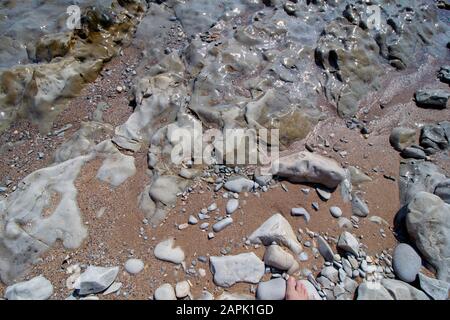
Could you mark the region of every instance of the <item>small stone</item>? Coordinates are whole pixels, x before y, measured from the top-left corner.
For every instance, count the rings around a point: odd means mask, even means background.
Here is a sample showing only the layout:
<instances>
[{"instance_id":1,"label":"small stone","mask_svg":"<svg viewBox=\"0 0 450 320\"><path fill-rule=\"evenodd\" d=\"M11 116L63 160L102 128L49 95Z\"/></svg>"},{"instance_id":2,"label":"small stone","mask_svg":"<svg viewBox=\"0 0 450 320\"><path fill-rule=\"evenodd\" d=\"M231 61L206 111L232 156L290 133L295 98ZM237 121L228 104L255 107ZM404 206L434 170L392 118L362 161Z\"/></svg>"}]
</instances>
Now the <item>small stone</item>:
<instances>
[{"instance_id":1,"label":"small stone","mask_svg":"<svg viewBox=\"0 0 450 320\"><path fill-rule=\"evenodd\" d=\"M190 215L189 218L188 223L192 225L194 225L198 223L198 219L196 218L194 217L196 216Z\"/></svg>"},{"instance_id":2,"label":"small stone","mask_svg":"<svg viewBox=\"0 0 450 320\"><path fill-rule=\"evenodd\" d=\"M142 271L144 267L144 262L142 261L143 260L131 258L133 259L128 259L125 264L125 269L128 273L132 274L136 274Z\"/></svg>"},{"instance_id":3,"label":"small stone","mask_svg":"<svg viewBox=\"0 0 450 320\"><path fill-rule=\"evenodd\" d=\"M294 216L302 216L305 220L307 224L310 220L310 215L303 207L300 207L296 208L292 208L291 211L291 215Z\"/></svg>"},{"instance_id":4,"label":"small stone","mask_svg":"<svg viewBox=\"0 0 450 320\"><path fill-rule=\"evenodd\" d=\"M317 186L316 191L320 198L324 201L328 201L331 197L331 193L321 188L318 188Z\"/></svg>"},{"instance_id":5,"label":"small stone","mask_svg":"<svg viewBox=\"0 0 450 320\"><path fill-rule=\"evenodd\" d=\"M216 232L216 233L221 231L233 223L233 219L230 217L226 217L228 218L223 219L220 221L214 224L213 227L214 232Z\"/></svg>"},{"instance_id":6,"label":"small stone","mask_svg":"<svg viewBox=\"0 0 450 320\"><path fill-rule=\"evenodd\" d=\"M333 261L334 253L330 246L322 236L319 236L318 239L318 249L320 253L326 261L331 262Z\"/></svg>"},{"instance_id":7,"label":"small stone","mask_svg":"<svg viewBox=\"0 0 450 320\"><path fill-rule=\"evenodd\" d=\"M238 209L239 205L239 201L236 199L229 199L226 205L226 212L227 214L231 214L235 212Z\"/></svg>"},{"instance_id":8,"label":"small stone","mask_svg":"<svg viewBox=\"0 0 450 320\"><path fill-rule=\"evenodd\" d=\"M86 295L93 294L101 292L105 290L113 283L116 278L119 271L119 267L111 267L109 268L105 267L89 266L84 273L81 274L79 278L79 282L75 288L79 290L79 295Z\"/></svg>"},{"instance_id":9,"label":"small stone","mask_svg":"<svg viewBox=\"0 0 450 320\"><path fill-rule=\"evenodd\" d=\"M421 267L422 263L421 258L413 248L409 245L405 243L400 243L395 249L393 255L393 266L395 273L400 280L410 283L415 281Z\"/></svg>"},{"instance_id":10,"label":"small stone","mask_svg":"<svg viewBox=\"0 0 450 320\"><path fill-rule=\"evenodd\" d=\"M189 282L185 280L185 281L178 282L175 287L175 291L177 299L178 298L183 298L189 295L190 293L190 286Z\"/></svg>"},{"instance_id":11,"label":"small stone","mask_svg":"<svg viewBox=\"0 0 450 320\"><path fill-rule=\"evenodd\" d=\"M257 289L256 296L257 300L284 300L286 295L286 281L282 278L277 278L264 282L260 282Z\"/></svg>"},{"instance_id":12,"label":"small stone","mask_svg":"<svg viewBox=\"0 0 450 320\"><path fill-rule=\"evenodd\" d=\"M334 218L338 218L342 216L342 211L339 207L333 206L330 208L330 212L331 214Z\"/></svg>"},{"instance_id":13,"label":"small stone","mask_svg":"<svg viewBox=\"0 0 450 320\"><path fill-rule=\"evenodd\" d=\"M176 300L176 296L175 292L171 284L166 283L157 288L154 294L154 299L157 300Z\"/></svg>"},{"instance_id":14,"label":"small stone","mask_svg":"<svg viewBox=\"0 0 450 320\"><path fill-rule=\"evenodd\" d=\"M157 259L170 262L177 264L179 264L184 261L185 257L184 251L179 247L174 247L175 242L174 238L170 238L161 242L157 245L156 246L154 250L154 254Z\"/></svg>"},{"instance_id":15,"label":"small stone","mask_svg":"<svg viewBox=\"0 0 450 320\"><path fill-rule=\"evenodd\" d=\"M350 233L346 231L340 235L340 236L338 240L337 247L337 248L349 253L350 253L356 257L360 256L359 255L359 243L357 239Z\"/></svg>"}]
</instances>

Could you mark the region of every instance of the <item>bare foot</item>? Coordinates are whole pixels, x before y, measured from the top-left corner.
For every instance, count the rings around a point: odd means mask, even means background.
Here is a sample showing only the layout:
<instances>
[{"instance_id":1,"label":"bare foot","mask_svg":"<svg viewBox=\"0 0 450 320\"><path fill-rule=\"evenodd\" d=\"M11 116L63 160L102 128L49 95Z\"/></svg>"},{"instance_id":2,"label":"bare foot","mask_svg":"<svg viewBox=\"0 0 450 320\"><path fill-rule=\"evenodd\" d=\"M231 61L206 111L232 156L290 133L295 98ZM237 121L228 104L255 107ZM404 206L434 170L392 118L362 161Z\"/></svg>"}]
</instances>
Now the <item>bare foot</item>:
<instances>
[{"instance_id":1,"label":"bare foot","mask_svg":"<svg viewBox=\"0 0 450 320\"><path fill-rule=\"evenodd\" d=\"M293 276L289 277L287 283L286 296L286 300L309 300L309 298L308 293L306 288L300 281L296 281L296 280Z\"/></svg>"}]
</instances>

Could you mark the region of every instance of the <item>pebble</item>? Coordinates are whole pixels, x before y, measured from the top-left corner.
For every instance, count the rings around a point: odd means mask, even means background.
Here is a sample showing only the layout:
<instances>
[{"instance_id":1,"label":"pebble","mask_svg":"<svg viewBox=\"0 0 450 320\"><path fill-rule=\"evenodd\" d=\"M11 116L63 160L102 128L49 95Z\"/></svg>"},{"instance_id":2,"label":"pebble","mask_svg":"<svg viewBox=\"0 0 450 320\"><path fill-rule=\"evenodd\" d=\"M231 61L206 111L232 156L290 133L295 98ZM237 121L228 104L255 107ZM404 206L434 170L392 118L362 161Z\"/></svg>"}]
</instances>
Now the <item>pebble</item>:
<instances>
[{"instance_id":1,"label":"pebble","mask_svg":"<svg viewBox=\"0 0 450 320\"><path fill-rule=\"evenodd\" d=\"M302 207L297 207L299 208L292 208L291 211L291 215L294 216L302 216L305 220L307 224L310 220L310 215L306 210L306 209Z\"/></svg>"},{"instance_id":2,"label":"pebble","mask_svg":"<svg viewBox=\"0 0 450 320\"><path fill-rule=\"evenodd\" d=\"M230 217L228 217L214 224L213 227L214 232L219 232L226 228L228 226L232 224L233 223L233 219Z\"/></svg>"},{"instance_id":3,"label":"pebble","mask_svg":"<svg viewBox=\"0 0 450 320\"><path fill-rule=\"evenodd\" d=\"M183 298L189 295L190 293L190 286L189 282L185 280L185 281L178 282L175 287L175 291L177 299L178 298Z\"/></svg>"},{"instance_id":4,"label":"pebble","mask_svg":"<svg viewBox=\"0 0 450 320\"><path fill-rule=\"evenodd\" d=\"M133 258L127 260L124 267L127 272L131 274L136 274L142 271L144 267L144 263L142 260Z\"/></svg>"},{"instance_id":5,"label":"pebble","mask_svg":"<svg viewBox=\"0 0 450 320\"><path fill-rule=\"evenodd\" d=\"M76 289L79 289L79 295L86 295L93 294L101 292L105 290L113 283L116 278L119 271L119 267L105 267L89 266L86 271L81 274L79 278L79 282L77 285Z\"/></svg>"},{"instance_id":6,"label":"pebble","mask_svg":"<svg viewBox=\"0 0 450 320\"><path fill-rule=\"evenodd\" d=\"M330 212L331 214L334 218L338 218L342 216L342 211L339 207L333 206L330 208Z\"/></svg>"},{"instance_id":7,"label":"pebble","mask_svg":"<svg viewBox=\"0 0 450 320\"><path fill-rule=\"evenodd\" d=\"M229 199L226 205L226 212L227 214L231 214L235 212L238 209L239 205L239 201L236 199Z\"/></svg>"},{"instance_id":8,"label":"pebble","mask_svg":"<svg viewBox=\"0 0 450 320\"><path fill-rule=\"evenodd\" d=\"M319 252L323 257L325 260L326 261L331 262L333 261L334 253L330 246L322 236L319 236L318 239L318 248Z\"/></svg>"},{"instance_id":9,"label":"pebble","mask_svg":"<svg viewBox=\"0 0 450 320\"><path fill-rule=\"evenodd\" d=\"M154 294L154 299L157 300L176 300L176 296L175 291L172 286L171 284L166 283L157 288Z\"/></svg>"},{"instance_id":10,"label":"pebble","mask_svg":"<svg viewBox=\"0 0 450 320\"><path fill-rule=\"evenodd\" d=\"M320 198L324 201L328 201L331 197L331 193L325 190L320 188L316 188L316 191Z\"/></svg>"},{"instance_id":11,"label":"pebble","mask_svg":"<svg viewBox=\"0 0 450 320\"><path fill-rule=\"evenodd\" d=\"M277 278L264 282L260 282L257 289L256 294L256 298L259 300L284 300L286 293L286 281L282 278Z\"/></svg>"},{"instance_id":12,"label":"pebble","mask_svg":"<svg viewBox=\"0 0 450 320\"><path fill-rule=\"evenodd\" d=\"M314 202L311 204L314 210L318 211L319 209L319 204L316 202Z\"/></svg>"},{"instance_id":13,"label":"pebble","mask_svg":"<svg viewBox=\"0 0 450 320\"><path fill-rule=\"evenodd\" d=\"M196 218L194 217L196 216L190 215L189 218L188 223L192 225L194 225L198 223L198 219Z\"/></svg>"},{"instance_id":14,"label":"pebble","mask_svg":"<svg viewBox=\"0 0 450 320\"><path fill-rule=\"evenodd\" d=\"M400 243L395 249L393 255L393 268L397 277L401 280L409 283L414 282L420 270L422 263L421 257L417 253L411 246L405 243Z\"/></svg>"}]
</instances>

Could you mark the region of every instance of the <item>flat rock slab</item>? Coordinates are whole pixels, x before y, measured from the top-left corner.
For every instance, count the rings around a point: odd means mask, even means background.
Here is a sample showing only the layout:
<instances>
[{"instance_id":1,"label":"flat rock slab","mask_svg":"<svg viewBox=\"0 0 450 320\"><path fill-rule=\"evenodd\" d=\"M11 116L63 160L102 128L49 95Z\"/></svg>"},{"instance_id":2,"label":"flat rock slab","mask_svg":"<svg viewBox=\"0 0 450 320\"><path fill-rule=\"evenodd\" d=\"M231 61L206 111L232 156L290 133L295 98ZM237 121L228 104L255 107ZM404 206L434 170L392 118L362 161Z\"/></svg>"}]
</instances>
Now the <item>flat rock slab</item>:
<instances>
[{"instance_id":1,"label":"flat rock slab","mask_svg":"<svg viewBox=\"0 0 450 320\"><path fill-rule=\"evenodd\" d=\"M251 283L255 284L258 283L264 274L265 270L264 263L253 253L243 253L235 256L226 256L220 257L214 256L210 257L210 267L213 274L216 285L223 287L230 287L236 283L241 282Z\"/></svg>"}]
</instances>

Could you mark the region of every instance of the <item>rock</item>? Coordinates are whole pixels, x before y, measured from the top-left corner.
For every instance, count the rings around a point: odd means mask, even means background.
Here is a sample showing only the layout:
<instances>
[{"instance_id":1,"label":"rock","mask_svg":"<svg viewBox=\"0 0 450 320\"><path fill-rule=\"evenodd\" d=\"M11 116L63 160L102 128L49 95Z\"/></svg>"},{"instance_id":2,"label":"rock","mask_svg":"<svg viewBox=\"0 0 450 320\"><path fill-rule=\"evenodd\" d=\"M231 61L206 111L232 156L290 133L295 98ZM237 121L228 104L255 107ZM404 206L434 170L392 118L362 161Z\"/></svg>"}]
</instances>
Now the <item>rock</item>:
<instances>
[{"instance_id":1,"label":"rock","mask_svg":"<svg viewBox=\"0 0 450 320\"><path fill-rule=\"evenodd\" d=\"M398 278L403 281L410 283L415 281L416 277L420 270L422 263L420 256L416 252L410 245L404 243L400 243L395 249L393 255L393 268Z\"/></svg>"},{"instance_id":2,"label":"rock","mask_svg":"<svg viewBox=\"0 0 450 320\"><path fill-rule=\"evenodd\" d=\"M442 199L435 195L425 192L418 192L407 207L406 225L409 235L422 255L437 271L437 278L445 281L450 282L450 253L448 249L450 246L450 205L445 203Z\"/></svg>"},{"instance_id":3,"label":"rock","mask_svg":"<svg viewBox=\"0 0 450 320\"><path fill-rule=\"evenodd\" d=\"M198 223L198 220L195 216L191 215L190 214L188 221L189 224L194 225Z\"/></svg>"},{"instance_id":4,"label":"rock","mask_svg":"<svg viewBox=\"0 0 450 320\"><path fill-rule=\"evenodd\" d=\"M252 190L254 186L254 182L253 181L243 177L236 177L238 178L231 179L227 181L224 185L225 189L232 192L239 193L243 191L250 191Z\"/></svg>"},{"instance_id":5,"label":"rock","mask_svg":"<svg viewBox=\"0 0 450 320\"><path fill-rule=\"evenodd\" d=\"M346 175L344 169L340 167L336 161L332 159L308 152L300 152L284 157L282 157L273 163L272 168L272 174L277 175L294 183L317 183L329 188L335 188L344 180Z\"/></svg>"},{"instance_id":6,"label":"rock","mask_svg":"<svg viewBox=\"0 0 450 320\"><path fill-rule=\"evenodd\" d=\"M190 286L189 282L185 280L185 281L178 282L175 287L175 291L177 299L178 298L183 298L189 295L190 293Z\"/></svg>"},{"instance_id":7,"label":"rock","mask_svg":"<svg viewBox=\"0 0 450 320\"><path fill-rule=\"evenodd\" d=\"M232 224L233 223L233 219L230 217L228 217L221 220L213 225L213 231L215 232L219 232L226 228L228 226Z\"/></svg>"},{"instance_id":8,"label":"rock","mask_svg":"<svg viewBox=\"0 0 450 320\"><path fill-rule=\"evenodd\" d=\"M369 209L366 203L361 199L360 199L358 195L354 194L352 194L352 198L351 202L352 208L352 214L359 217L367 217L369 213Z\"/></svg>"},{"instance_id":9,"label":"rock","mask_svg":"<svg viewBox=\"0 0 450 320\"><path fill-rule=\"evenodd\" d=\"M351 222L348 218L344 217L340 217L338 220L338 226L341 228L347 228L349 229L353 227L351 226L353 226Z\"/></svg>"},{"instance_id":10,"label":"rock","mask_svg":"<svg viewBox=\"0 0 450 320\"><path fill-rule=\"evenodd\" d=\"M381 285L379 283L367 282L365 281L358 286L357 293L357 300L394 300L387 290Z\"/></svg>"},{"instance_id":11,"label":"rock","mask_svg":"<svg viewBox=\"0 0 450 320\"><path fill-rule=\"evenodd\" d=\"M444 109L447 107L447 103L450 96L450 92L445 91L440 89L426 89L424 90L420 90L416 91L415 96L416 104L421 107L427 108L431 108Z\"/></svg>"},{"instance_id":12,"label":"rock","mask_svg":"<svg viewBox=\"0 0 450 320\"><path fill-rule=\"evenodd\" d=\"M350 233L346 231L339 236L339 237L337 245L337 248L353 255L356 257L360 256L359 255L359 243L357 239Z\"/></svg>"},{"instance_id":13,"label":"rock","mask_svg":"<svg viewBox=\"0 0 450 320\"><path fill-rule=\"evenodd\" d=\"M372 216L369 218L369 222L370 221L379 225L383 225L383 224L387 226L389 226L389 223L384 219L378 216Z\"/></svg>"},{"instance_id":14,"label":"rock","mask_svg":"<svg viewBox=\"0 0 450 320\"><path fill-rule=\"evenodd\" d=\"M176 300L176 294L171 284L165 283L156 289L154 293L154 299L157 300Z\"/></svg>"},{"instance_id":15,"label":"rock","mask_svg":"<svg viewBox=\"0 0 450 320\"><path fill-rule=\"evenodd\" d=\"M298 259L302 262L308 261L309 257L307 253L304 251L302 252L298 255Z\"/></svg>"},{"instance_id":16,"label":"rock","mask_svg":"<svg viewBox=\"0 0 450 320\"><path fill-rule=\"evenodd\" d=\"M85 272L80 275L78 284L76 285L76 289L79 289L79 295L86 295L93 294L101 292L105 290L113 283L116 278L119 271L119 267L106 267L88 266Z\"/></svg>"},{"instance_id":17,"label":"rock","mask_svg":"<svg viewBox=\"0 0 450 320\"><path fill-rule=\"evenodd\" d=\"M263 244L266 246L270 245L274 242L280 245L283 245L289 248L293 253L297 255L301 253L303 249L289 223L281 214L277 213L268 219L256 230L248 237L249 241L254 244Z\"/></svg>"},{"instance_id":18,"label":"rock","mask_svg":"<svg viewBox=\"0 0 450 320\"><path fill-rule=\"evenodd\" d=\"M406 147L406 148L402 150L401 155L404 158L423 159L427 159L427 156L425 152L420 148L415 146L410 146L412 147Z\"/></svg>"},{"instance_id":19,"label":"rock","mask_svg":"<svg viewBox=\"0 0 450 320\"><path fill-rule=\"evenodd\" d=\"M214 300L214 296L209 292L205 290L204 290L201 295L197 300Z\"/></svg>"},{"instance_id":20,"label":"rock","mask_svg":"<svg viewBox=\"0 0 450 320\"><path fill-rule=\"evenodd\" d=\"M284 300L286 295L286 281L282 278L277 278L264 282L260 282L257 289L256 294L256 298L259 300Z\"/></svg>"},{"instance_id":21,"label":"rock","mask_svg":"<svg viewBox=\"0 0 450 320\"><path fill-rule=\"evenodd\" d=\"M132 274L136 274L140 272L144 269L144 263L142 260L132 258L134 259L128 259L125 264L125 269L128 273Z\"/></svg>"},{"instance_id":22,"label":"rock","mask_svg":"<svg viewBox=\"0 0 450 320\"><path fill-rule=\"evenodd\" d=\"M310 214L302 207L298 207L300 208L292 208L291 211L291 215L294 216L302 216L305 220L307 224L310 220Z\"/></svg>"},{"instance_id":23,"label":"rock","mask_svg":"<svg viewBox=\"0 0 450 320\"><path fill-rule=\"evenodd\" d=\"M179 173L179 176L186 179L192 179L199 175L200 173L200 171L195 169L192 169L182 168Z\"/></svg>"},{"instance_id":24,"label":"rock","mask_svg":"<svg viewBox=\"0 0 450 320\"><path fill-rule=\"evenodd\" d=\"M334 258L334 252L326 241L322 236L319 236L317 241L318 243L318 248L319 252L325 260L325 261L332 262Z\"/></svg>"},{"instance_id":25,"label":"rock","mask_svg":"<svg viewBox=\"0 0 450 320\"><path fill-rule=\"evenodd\" d=\"M450 121L444 121L436 124L432 124L424 125L421 130L420 139L420 145L427 150L432 149L436 151L443 150L447 149L450 145Z\"/></svg>"},{"instance_id":26,"label":"rock","mask_svg":"<svg viewBox=\"0 0 450 320\"><path fill-rule=\"evenodd\" d=\"M448 65L446 65L441 67L438 73L438 77L440 80L441 81L446 83L450 83L450 66Z\"/></svg>"},{"instance_id":27,"label":"rock","mask_svg":"<svg viewBox=\"0 0 450 320\"><path fill-rule=\"evenodd\" d=\"M393 148L400 152L407 147L415 143L416 135L416 130L411 128L399 127L395 127L391 132L391 134L389 140Z\"/></svg>"},{"instance_id":28,"label":"rock","mask_svg":"<svg viewBox=\"0 0 450 320\"><path fill-rule=\"evenodd\" d=\"M351 180L352 185L356 186L366 182L369 182L373 180L367 175L357 168L349 165L348 170L350 174Z\"/></svg>"},{"instance_id":29,"label":"rock","mask_svg":"<svg viewBox=\"0 0 450 320\"><path fill-rule=\"evenodd\" d=\"M435 195L439 196L442 200L448 204L450 204L450 179L448 179L436 185L434 192Z\"/></svg>"},{"instance_id":30,"label":"rock","mask_svg":"<svg viewBox=\"0 0 450 320\"><path fill-rule=\"evenodd\" d=\"M272 179L272 174L271 174L267 172L263 172L263 171L259 166L255 171L254 175L254 179L256 183L257 183L261 186L267 186L270 182ZM268 171L267 169L266 171Z\"/></svg>"},{"instance_id":31,"label":"rock","mask_svg":"<svg viewBox=\"0 0 450 320\"><path fill-rule=\"evenodd\" d=\"M326 266L328 267L325 267L321 270L320 275L325 277L331 281L331 282L336 283L339 281L339 274L338 270L331 266Z\"/></svg>"},{"instance_id":32,"label":"rock","mask_svg":"<svg viewBox=\"0 0 450 320\"><path fill-rule=\"evenodd\" d=\"M316 191L320 198L324 201L328 201L331 197L331 192L328 191L322 188L317 187L316 190Z\"/></svg>"},{"instance_id":33,"label":"rock","mask_svg":"<svg viewBox=\"0 0 450 320\"><path fill-rule=\"evenodd\" d=\"M395 300L429 300L425 293L419 290L404 282L398 280L390 279L385 278L381 280L381 284L391 295Z\"/></svg>"},{"instance_id":34,"label":"rock","mask_svg":"<svg viewBox=\"0 0 450 320\"><path fill-rule=\"evenodd\" d=\"M301 283L306 289L307 293L308 291L308 296L310 300L322 300L317 290L312 283L307 280L298 280L297 283Z\"/></svg>"},{"instance_id":35,"label":"rock","mask_svg":"<svg viewBox=\"0 0 450 320\"><path fill-rule=\"evenodd\" d=\"M210 212L216 210L218 208L216 203L213 203L209 206L208 206L207 210Z\"/></svg>"},{"instance_id":36,"label":"rock","mask_svg":"<svg viewBox=\"0 0 450 320\"><path fill-rule=\"evenodd\" d=\"M230 199L227 201L226 208L226 212L227 214L231 214L235 212L238 209L239 205L239 201L236 199Z\"/></svg>"},{"instance_id":37,"label":"rock","mask_svg":"<svg viewBox=\"0 0 450 320\"><path fill-rule=\"evenodd\" d=\"M217 296L217 300L255 300L255 297L247 294L223 292L218 298Z\"/></svg>"},{"instance_id":38,"label":"rock","mask_svg":"<svg viewBox=\"0 0 450 320\"><path fill-rule=\"evenodd\" d=\"M122 286L122 283L120 282L114 282L109 288L102 293L102 295L108 295L116 292L120 290Z\"/></svg>"},{"instance_id":39,"label":"rock","mask_svg":"<svg viewBox=\"0 0 450 320\"><path fill-rule=\"evenodd\" d=\"M419 277L420 288L429 296L434 300L447 300L448 298L450 288L450 284L444 281L428 277L420 272Z\"/></svg>"},{"instance_id":40,"label":"rock","mask_svg":"<svg viewBox=\"0 0 450 320\"><path fill-rule=\"evenodd\" d=\"M5 291L5 298L8 300L46 300L52 296L53 292L53 287L49 280L41 275L36 277L35 277L30 280L18 283L7 287Z\"/></svg>"},{"instance_id":41,"label":"rock","mask_svg":"<svg viewBox=\"0 0 450 320\"><path fill-rule=\"evenodd\" d=\"M176 264L180 264L184 261L185 257L184 251L179 247L174 247L175 243L174 238L170 238L161 242L157 245L156 246L154 250L154 254L156 258L161 260L171 262Z\"/></svg>"},{"instance_id":42,"label":"rock","mask_svg":"<svg viewBox=\"0 0 450 320\"><path fill-rule=\"evenodd\" d=\"M334 218L338 218L342 216L342 211L339 207L333 206L331 207L330 208L330 212L331 214Z\"/></svg>"},{"instance_id":43,"label":"rock","mask_svg":"<svg viewBox=\"0 0 450 320\"><path fill-rule=\"evenodd\" d=\"M231 256L225 256L221 257L215 256L210 256L210 268L213 275L215 284L222 287L230 287L236 283L241 282L253 283L254 284L258 283L264 274L265 270L264 263L253 253L242 253L242 254Z\"/></svg>"},{"instance_id":44,"label":"rock","mask_svg":"<svg viewBox=\"0 0 450 320\"><path fill-rule=\"evenodd\" d=\"M279 269L277 270L285 271L289 274L293 274L295 272L299 269L299 264L291 254L284 250L278 245L269 245L266 249L263 260L266 265L272 267Z\"/></svg>"}]
</instances>

